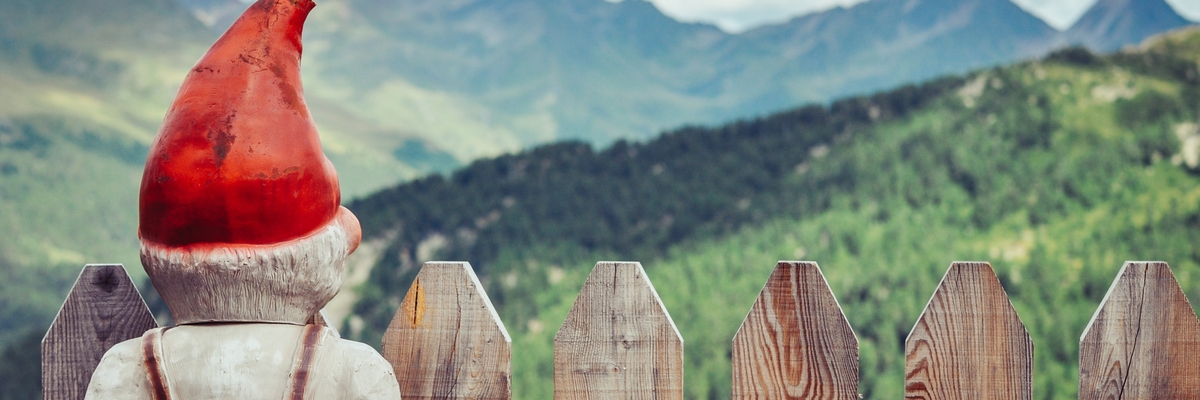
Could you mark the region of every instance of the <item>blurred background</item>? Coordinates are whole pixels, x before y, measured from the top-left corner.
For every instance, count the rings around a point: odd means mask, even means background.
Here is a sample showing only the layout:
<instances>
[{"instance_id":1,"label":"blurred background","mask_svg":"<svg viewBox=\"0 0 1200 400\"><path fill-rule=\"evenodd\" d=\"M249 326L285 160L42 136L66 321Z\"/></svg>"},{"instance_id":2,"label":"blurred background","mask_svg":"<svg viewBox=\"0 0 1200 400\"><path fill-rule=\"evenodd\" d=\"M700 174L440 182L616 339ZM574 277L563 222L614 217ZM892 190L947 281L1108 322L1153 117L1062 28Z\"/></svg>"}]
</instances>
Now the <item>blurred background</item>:
<instances>
[{"instance_id":1,"label":"blurred background","mask_svg":"<svg viewBox=\"0 0 1200 400\"><path fill-rule=\"evenodd\" d=\"M1190 299L1200 299L1200 31L1200 2L1192 0L624 0L319 0L304 31L304 94L341 180L344 200L364 224L365 243L351 259L346 286L327 310L344 335L375 346L423 260L466 260L475 267L513 338L513 393L519 400L552 398L552 339L594 262L603 259L641 260L685 340L687 398L729 398L731 338L778 259L819 262L861 342L861 391L866 399L894 398L903 392L903 341L951 260L991 260L1035 342L1035 398L1075 399L1079 336L1124 260L1167 260ZM138 185L148 147L185 73L249 3L235 0L0 0L0 399L40 399L38 343L84 263L123 263L162 320L169 318L140 267L136 234Z\"/></svg>"}]
</instances>

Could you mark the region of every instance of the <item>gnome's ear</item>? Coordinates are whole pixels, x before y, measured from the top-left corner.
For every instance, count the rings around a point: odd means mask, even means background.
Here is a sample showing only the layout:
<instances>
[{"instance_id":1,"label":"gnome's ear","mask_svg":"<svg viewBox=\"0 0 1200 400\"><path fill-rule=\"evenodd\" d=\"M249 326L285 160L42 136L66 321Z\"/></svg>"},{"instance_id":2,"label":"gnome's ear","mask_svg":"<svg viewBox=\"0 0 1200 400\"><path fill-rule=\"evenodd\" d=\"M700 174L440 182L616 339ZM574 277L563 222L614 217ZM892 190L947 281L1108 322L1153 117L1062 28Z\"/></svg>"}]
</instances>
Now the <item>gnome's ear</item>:
<instances>
[{"instance_id":1,"label":"gnome's ear","mask_svg":"<svg viewBox=\"0 0 1200 400\"><path fill-rule=\"evenodd\" d=\"M360 222L352 212L344 207L340 206L336 218L338 222L347 234L348 247L347 248L347 255L353 253L357 248L361 242L362 234Z\"/></svg>"}]
</instances>

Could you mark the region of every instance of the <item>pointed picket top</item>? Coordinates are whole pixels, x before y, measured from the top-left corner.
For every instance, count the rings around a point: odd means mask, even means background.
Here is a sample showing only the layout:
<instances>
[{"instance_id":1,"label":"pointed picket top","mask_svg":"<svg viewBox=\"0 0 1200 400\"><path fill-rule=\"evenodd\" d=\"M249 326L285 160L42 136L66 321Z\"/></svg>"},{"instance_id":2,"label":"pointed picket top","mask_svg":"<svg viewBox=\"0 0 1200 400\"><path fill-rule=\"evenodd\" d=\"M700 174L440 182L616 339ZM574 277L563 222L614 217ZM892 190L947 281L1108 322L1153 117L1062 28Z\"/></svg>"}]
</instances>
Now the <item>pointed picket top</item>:
<instances>
[{"instance_id":1,"label":"pointed picket top","mask_svg":"<svg viewBox=\"0 0 1200 400\"><path fill-rule=\"evenodd\" d=\"M683 399L683 339L640 264L636 262L601 262L596 264L555 338L554 351L554 399L631 399L638 398Z\"/></svg>"},{"instance_id":2,"label":"pointed picket top","mask_svg":"<svg viewBox=\"0 0 1200 400\"><path fill-rule=\"evenodd\" d=\"M983 262L955 262L951 266L906 340L905 399L1032 399L1033 344L1025 327L1017 315L990 264Z\"/></svg>"},{"instance_id":3,"label":"pointed picket top","mask_svg":"<svg viewBox=\"0 0 1200 400\"><path fill-rule=\"evenodd\" d=\"M858 399L858 341L817 264L812 262L786 262L780 260L733 339L732 362L732 398L773 399L792 398L815 399Z\"/></svg>"},{"instance_id":4,"label":"pointed picket top","mask_svg":"<svg viewBox=\"0 0 1200 400\"><path fill-rule=\"evenodd\" d=\"M1167 264L1163 262L1126 262L1081 337L1079 399L1200 399L1200 322Z\"/></svg>"},{"instance_id":5,"label":"pointed picket top","mask_svg":"<svg viewBox=\"0 0 1200 400\"><path fill-rule=\"evenodd\" d=\"M89 264L84 267L42 342L42 368L43 398L49 400L83 399L93 372L108 349L125 340L139 337L146 331L158 326L133 282L121 264L101 265Z\"/></svg>"},{"instance_id":6,"label":"pointed picket top","mask_svg":"<svg viewBox=\"0 0 1200 400\"><path fill-rule=\"evenodd\" d=\"M472 268L466 262L426 262L418 274L383 337L383 355L393 367L404 399L444 399L448 398L491 399L511 399L511 339Z\"/></svg>"}]
</instances>

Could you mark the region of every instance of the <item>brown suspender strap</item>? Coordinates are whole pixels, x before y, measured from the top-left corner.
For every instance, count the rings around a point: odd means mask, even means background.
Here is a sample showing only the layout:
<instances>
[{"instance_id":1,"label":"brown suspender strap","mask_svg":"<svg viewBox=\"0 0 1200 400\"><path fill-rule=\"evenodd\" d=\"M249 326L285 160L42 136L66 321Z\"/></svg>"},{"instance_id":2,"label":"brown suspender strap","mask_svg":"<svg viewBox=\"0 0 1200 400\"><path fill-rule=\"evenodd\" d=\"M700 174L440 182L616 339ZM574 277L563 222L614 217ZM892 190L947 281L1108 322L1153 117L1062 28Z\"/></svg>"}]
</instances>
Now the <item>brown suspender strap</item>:
<instances>
[{"instance_id":1,"label":"brown suspender strap","mask_svg":"<svg viewBox=\"0 0 1200 400\"><path fill-rule=\"evenodd\" d=\"M163 333L171 327L149 329L142 337L142 344L144 364L147 371L147 375L150 385L151 393L153 400L170 400L171 396L166 373L162 352L161 338Z\"/></svg>"},{"instance_id":2,"label":"brown suspender strap","mask_svg":"<svg viewBox=\"0 0 1200 400\"><path fill-rule=\"evenodd\" d=\"M284 397L285 400L304 400L309 398L307 393L310 382L310 370L317 357L324 331L323 326L310 324L305 326L300 338L300 342L297 347L293 368Z\"/></svg>"},{"instance_id":3,"label":"brown suspender strap","mask_svg":"<svg viewBox=\"0 0 1200 400\"><path fill-rule=\"evenodd\" d=\"M294 362L283 398L287 400L307 400L310 381L310 370L316 360L324 331L323 327L318 325L306 325L303 330L294 357ZM162 335L169 327L148 330L142 337L142 345L144 364L146 368L153 400L172 400L171 392L168 382L163 355L162 340Z\"/></svg>"}]
</instances>

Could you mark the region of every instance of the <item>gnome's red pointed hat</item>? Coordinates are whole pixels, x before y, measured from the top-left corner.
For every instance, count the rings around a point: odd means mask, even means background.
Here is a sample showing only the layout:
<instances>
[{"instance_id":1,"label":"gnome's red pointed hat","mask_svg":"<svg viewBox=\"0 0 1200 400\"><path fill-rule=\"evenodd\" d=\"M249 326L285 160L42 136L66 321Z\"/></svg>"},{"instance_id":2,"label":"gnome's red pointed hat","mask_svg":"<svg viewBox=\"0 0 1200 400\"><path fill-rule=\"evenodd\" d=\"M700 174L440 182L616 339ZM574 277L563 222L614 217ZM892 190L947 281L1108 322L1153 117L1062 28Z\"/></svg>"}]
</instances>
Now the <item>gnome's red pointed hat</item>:
<instances>
[{"instance_id":1,"label":"gnome's red pointed hat","mask_svg":"<svg viewBox=\"0 0 1200 400\"><path fill-rule=\"evenodd\" d=\"M179 323L223 321L259 321L303 324L338 292L342 278L344 258L357 247L361 234L357 219L340 205L340 192L335 171L321 149L317 132L302 96L299 72L302 26L314 3L310 0L261 0L250 6L189 72L150 150L141 186L139 236L142 243L142 261L151 279Z\"/></svg>"}]
</instances>

